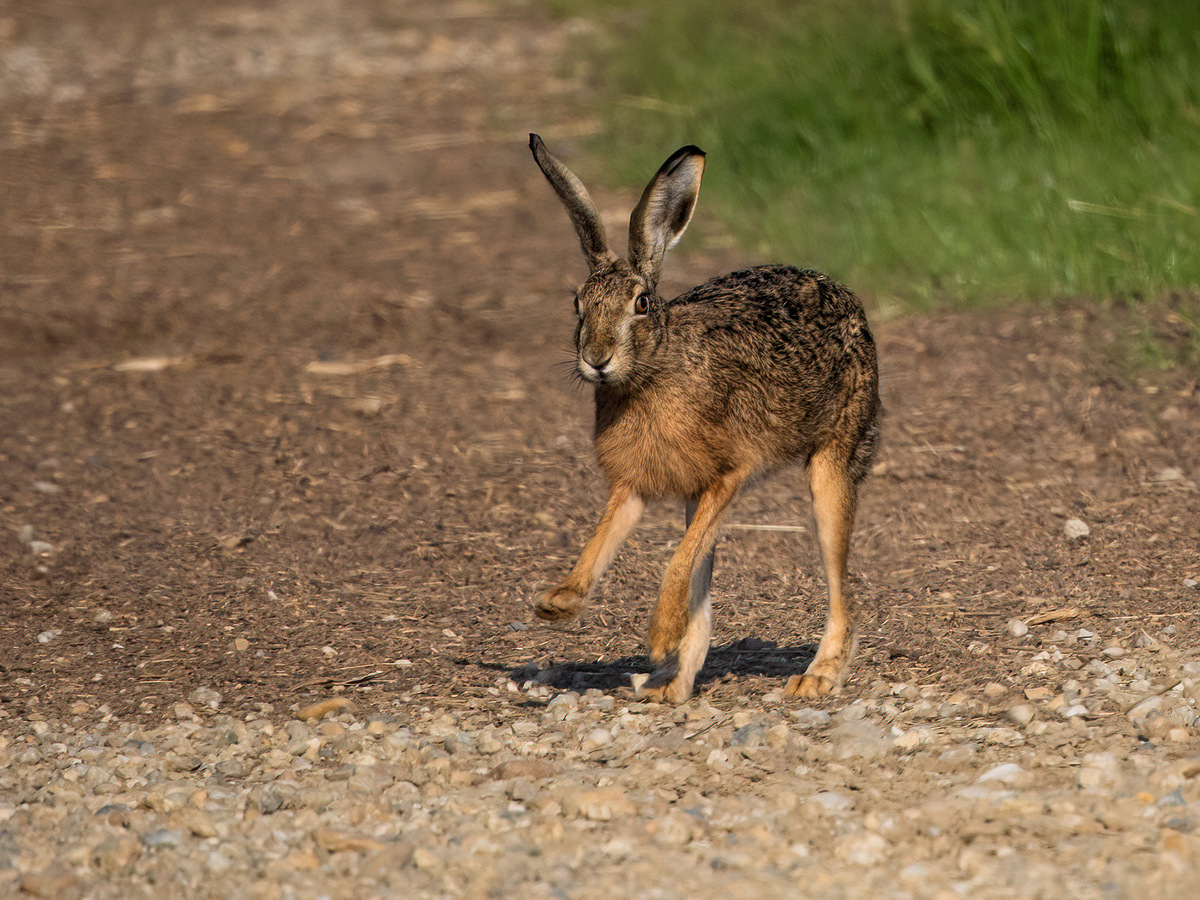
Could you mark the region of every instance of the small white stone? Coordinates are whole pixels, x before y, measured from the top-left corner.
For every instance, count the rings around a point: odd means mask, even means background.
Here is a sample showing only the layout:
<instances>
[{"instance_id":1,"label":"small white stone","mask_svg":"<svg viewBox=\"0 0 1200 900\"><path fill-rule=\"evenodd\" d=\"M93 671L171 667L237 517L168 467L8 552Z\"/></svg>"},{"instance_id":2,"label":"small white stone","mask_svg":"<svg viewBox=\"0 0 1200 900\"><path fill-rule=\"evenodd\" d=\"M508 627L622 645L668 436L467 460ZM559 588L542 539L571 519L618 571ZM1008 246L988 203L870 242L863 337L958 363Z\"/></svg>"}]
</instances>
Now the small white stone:
<instances>
[{"instance_id":1,"label":"small white stone","mask_svg":"<svg viewBox=\"0 0 1200 900\"><path fill-rule=\"evenodd\" d=\"M600 727L596 727L589 732L582 740L581 748L586 752L605 747L612 743L613 739L612 735L607 729Z\"/></svg>"},{"instance_id":2,"label":"small white stone","mask_svg":"<svg viewBox=\"0 0 1200 900\"><path fill-rule=\"evenodd\" d=\"M709 768L721 771L725 771L730 770L729 755L725 750L719 749L713 749L706 758L706 764Z\"/></svg>"},{"instance_id":3,"label":"small white stone","mask_svg":"<svg viewBox=\"0 0 1200 900\"><path fill-rule=\"evenodd\" d=\"M1140 701L1130 708L1126 714L1129 721L1135 724L1139 723L1143 720L1152 712L1158 709L1163 703L1163 697L1160 695L1153 695Z\"/></svg>"},{"instance_id":4,"label":"small white stone","mask_svg":"<svg viewBox=\"0 0 1200 900\"><path fill-rule=\"evenodd\" d=\"M648 828L654 840L658 843L670 846L682 846L688 843L694 838L697 828L697 823L691 816L678 810L672 810L663 817L652 822Z\"/></svg>"},{"instance_id":5,"label":"small white stone","mask_svg":"<svg viewBox=\"0 0 1200 900\"><path fill-rule=\"evenodd\" d=\"M1007 630L1012 637L1019 638L1026 636L1029 632L1028 625L1020 619L1014 618L1009 621L1007 625Z\"/></svg>"},{"instance_id":6,"label":"small white stone","mask_svg":"<svg viewBox=\"0 0 1200 900\"><path fill-rule=\"evenodd\" d=\"M1121 775L1120 763L1114 754L1106 752L1095 752L1086 754L1083 759L1078 776L1078 784L1085 789L1110 790L1119 782Z\"/></svg>"},{"instance_id":7,"label":"small white stone","mask_svg":"<svg viewBox=\"0 0 1200 900\"><path fill-rule=\"evenodd\" d=\"M890 848L889 842L880 835L872 832L864 832L850 835L839 842L835 848L835 854L840 860L855 866L870 867L879 865L886 857Z\"/></svg>"},{"instance_id":8,"label":"small white stone","mask_svg":"<svg viewBox=\"0 0 1200 900\"><path fill-rule=\"evenodd\" d=\"M218 692L210 688L204 687L199 687L192 691L189 695L187 699L193 706L206 706L214 710L218 708L222 699L222 695Z\"/></svg>"},{"instance_id":9,"label":"small white stone","mask_svg":"<svg viewBox=\"0 0 1200 900\"><path fill-rule=\"evenodd\" d=\"M440 857L430 848L423 846L419 846L414 851L412 855L412 864L417 868L423 870L431 870L437 867L441 861Z\"/></svg>"},{"instance_id":10,"label":"small white stone","mask_svg":"<svg viewBox=\"0 0 1200 900\"><path fill-rule=\"evenodd\" d=\"M782 722L767 731L767 742L770 747L777 749L782 749L787 746L791 733L789 726Z\"/></svg>"},{"instance_id":11,"label":"small white stone","mask_svg":"<svg viewBox=\"0 0 1200 900\"><path fill-rule=\"evenodd\" d=\"M899 881L909 888L926 887L931 879L931 867L925 862L914 862L904 867L899 874Z\"/></svg>"},{"instance_id":12,"label":"small white stone","mask_svg":"<svg viewBox=\"0 0 1200 900\"><path fill-rule=\"evenodd\" d=\"M842 812L854 806L853 802L850 798L843 794L831 791L823 791L813 795L808 801L826 812L835 813Z\"/></svg>"},{"instance_id":13,"label":"small white stone","mask_svg":"<svg viewBox=\"0 0 1200 900\"><path fill-rule=\"evenodd\" d=\"M1077 540L1090 535L1090 528L1086 523L1079 519L1075 518L1070 518L1064 524L1063 532L1069 540Z\"/></svg>"},{"instance_id":14,"label":"small white stone","mask_svg":"<svg viewBox=\"0 0 1200 900\"><path fill-rule=\"evenodd\" d=\"M893 747L900 753L909 753L915 751L925 744L927 739L927 729L918 729L914 728L903 732L895 736L893 743Z\"/></svg>"},{"instance_id":15,"label":"small white stone","mask_svg":"<svg viewBox=\"0 0 1200 900\"><path fill-rule=\"evenodd\" d=\"M1005 784L1011 784L1023 774L1024 770L1021 766L1015 763L1004 763L996 766L981 775L977 779L977 783L981 783L993 781Z\"/></svg>"},{"instance_id":16,"label":"small white stone","mask_svg":"<svg viewBox=\"0 0 1200 900\"><path fill-rule=\"evenodd\" d=\"M831 718L830 714L823 710L805 707L792 710L790 714L799 728L810 728L823 726L829 723Z\"/></svg>"}]
</instances>

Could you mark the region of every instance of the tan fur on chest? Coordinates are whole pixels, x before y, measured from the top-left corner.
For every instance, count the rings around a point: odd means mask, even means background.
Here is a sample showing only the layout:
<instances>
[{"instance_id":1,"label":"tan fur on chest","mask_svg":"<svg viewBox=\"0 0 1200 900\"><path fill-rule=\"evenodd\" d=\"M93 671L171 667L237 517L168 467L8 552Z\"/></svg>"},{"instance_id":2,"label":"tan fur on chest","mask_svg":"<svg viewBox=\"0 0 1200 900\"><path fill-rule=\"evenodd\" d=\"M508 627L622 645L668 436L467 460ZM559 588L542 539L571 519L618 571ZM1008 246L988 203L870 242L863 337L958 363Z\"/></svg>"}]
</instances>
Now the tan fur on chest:
<instances>
[{"instance_id":1,"label":"tan fur on chest","mask_svg":"<svg viewBox=\"0 0 1200 900\"><path fill-rule=\"evenodd\" d=\"M731 437L723 426L703 420L681 395L673 391L658 391L651 400L638 397L615 397L597 393L595 448L598 460L610 486L624 485L643 497L696 497L723 473L743 466L750 460L731 446Z\"/></svg>"}]
</instances>

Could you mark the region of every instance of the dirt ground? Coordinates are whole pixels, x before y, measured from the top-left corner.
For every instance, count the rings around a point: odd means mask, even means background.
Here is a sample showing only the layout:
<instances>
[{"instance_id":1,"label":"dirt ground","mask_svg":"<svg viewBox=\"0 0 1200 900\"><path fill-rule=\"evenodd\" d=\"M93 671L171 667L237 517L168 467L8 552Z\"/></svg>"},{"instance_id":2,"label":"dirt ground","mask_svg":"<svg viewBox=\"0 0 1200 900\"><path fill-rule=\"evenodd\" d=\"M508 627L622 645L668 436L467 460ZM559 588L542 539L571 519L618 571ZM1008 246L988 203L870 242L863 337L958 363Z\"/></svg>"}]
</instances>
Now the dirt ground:
<instances>
[{"instance_id":1,"label":"dirt ground","mask_svg":"<svg viewBox=\"0 0 1200 900\"><path fill-rule=\"evenodd\" d=\"M524 135L535 129L584 177L617 223L634 198L605 182L606 163L582 152L600 114L585 72L570 60L572 23L555 22L519 0L229 3L167 0L0 1L0 717L66 717L102 712L154 721L200 686L221 692L223 709L285 711L339 692L369 711L452 704L496 691L498 681L532 663L563 687L616 687L625 672L647 669L641 640L660 575L682 526L680 509L655 505L581 620L559 629L535 623L527 602L566 570L599 512L604 492L589 450L589 397L568 378L572 288L584 267L566 218L529 156ZM881 458L865 487L851 565L867 621L848 695L877 680L943 683L972 692L1005 677L1009 619L1071 608L1069 625L1135 644L1145 632L1200 646L1200 386L1197 372L1133 372L1112 359L1131 328L1122 312L1086 301L967 315L887 315L880 299L864 293L880 345L886 418ZM768 691L809 659L824 618L803 478L788 472L747 492L733 507L718 550L715 647L697 688L711 699ZM666 268L669 291L754 260L728 248L700 200L698 221ZM1166 300L1158 312L1165 340L1179 327ZM1069 538L1067 520L1082 519L1091 533Z\"/></svg>"}]
</instances>

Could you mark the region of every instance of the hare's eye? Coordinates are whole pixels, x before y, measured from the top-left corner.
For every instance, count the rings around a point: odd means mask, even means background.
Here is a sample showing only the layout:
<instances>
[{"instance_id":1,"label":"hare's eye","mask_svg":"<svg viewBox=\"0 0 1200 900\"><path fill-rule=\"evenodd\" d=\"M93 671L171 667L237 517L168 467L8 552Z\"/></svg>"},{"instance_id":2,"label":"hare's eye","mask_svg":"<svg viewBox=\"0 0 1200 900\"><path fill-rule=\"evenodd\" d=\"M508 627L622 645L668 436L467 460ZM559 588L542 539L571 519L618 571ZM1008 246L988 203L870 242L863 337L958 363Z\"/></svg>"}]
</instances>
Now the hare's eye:
<instances>
[{"instance_id":1,"label":"hare's eye","mask_svg":"<svg viewBox=\"0 0 1200 900\"><path fill-rule=\"evenodd\" d=\"M646 315L649 307L649 300L648 295L643 293L638 295L635 299L633 308L636 315Z\"/></svg>"},{"instance_id":2,"label":"hare's eye","mask_svg":"<svg viewBox=\"0 0 1200 900\"><path fill-rule=\"evenodd\" d=\"M580 315L580 301L578 293L573 296L574 311L577 317Z\"/></svg>"}]
</instances>

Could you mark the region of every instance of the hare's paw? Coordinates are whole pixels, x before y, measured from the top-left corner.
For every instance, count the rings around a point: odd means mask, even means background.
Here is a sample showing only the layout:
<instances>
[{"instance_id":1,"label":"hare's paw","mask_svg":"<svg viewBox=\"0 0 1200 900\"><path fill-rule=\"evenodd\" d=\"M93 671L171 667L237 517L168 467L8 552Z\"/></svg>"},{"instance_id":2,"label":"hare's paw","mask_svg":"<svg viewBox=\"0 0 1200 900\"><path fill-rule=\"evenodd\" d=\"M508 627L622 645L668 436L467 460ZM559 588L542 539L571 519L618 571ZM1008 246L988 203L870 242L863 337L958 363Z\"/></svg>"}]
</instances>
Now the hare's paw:
<instances>
[{"instance_id":1,"label":"hare's paw","mask_svg":"<svg viewBox=\"0 0 1200 900\"><path fill-rule=\"evenodd\" d=\"M686 702L692 696L692 684L681 677L677 677L669 682L651 685L652 675L640 673L629 676L637 699L641 701L676 705L680 705Z\"/></svg>"},{"instance_id":2,"label":"hare's paw","mask_svg":"<svg viewBox=\"0 0 1200 900\"><path fill-rule=\"evenodd\" d=\"M784 699L813 698L831 694L836 686L836 680L828 676L806 672L804 675L792 675L786 685L783 692Z\"/></svg>"},{"instance_id":3,"label":"hare's paw","mask_svg":"<svg viewBox=\"0 0 1200 900\"><path fill-rule=\"evenodd\" d=\"M788 699L801 698L814 698L835 693L840 689L849 661L853 657L856 643L853 630L842 627L834 629L827 627L815 657L803 675L793 675L784 688L784 697Z\"/></svg>"},{"instance_id":4,"label":"hare's paw","mask_svg":"<svg viewBox=\"0 0 1200 900\"><path fill-rule=\"evenodd\" d=\"M691 685L682 685L678 679L676 681L659 688L644 688L637 693L637 698L642 701L675 705L683 705L691 696Z\"/></svg>"},{"instance_id":5,"label":"hare's paw","mask_svg":"<svg viewBox=\"0 0 1200 900\"><path fill-rule=\"evenodd\" d=\"M586 600L586 596L567 584L563 584L554 589L541 594L534 602L534 612L538 618L549 621L564 620L578 615L582 609Z\"/></svg>"},{"instance_id":6,"label":"hare's paw","mask_svg":"<svg viewBox=\"0 0 1200 900\"><path fill-rule=\"evenodd\" d=\"M831 659L823 659L819 654L803 675L793 675L786 684L783 694L786 699L805 698L813 698L828 695L836 692L840 686L845 663L845 655Z\"/></svg>"},{"instance_id":7,"label":"hare's paw","mask_svg":"<svg viewBox=\"0 0 1200 900\"><path fill-rule=\"evenodd\" d=\"M630 676L631 683L638 699L650 702L668 703L678 705L687 701L692 695L694 673L681 672L677 654L669 654L663 662L650 674L635 674Z\"/></svg>"}]
</instances>

